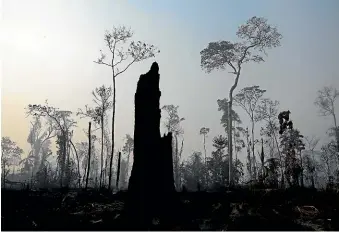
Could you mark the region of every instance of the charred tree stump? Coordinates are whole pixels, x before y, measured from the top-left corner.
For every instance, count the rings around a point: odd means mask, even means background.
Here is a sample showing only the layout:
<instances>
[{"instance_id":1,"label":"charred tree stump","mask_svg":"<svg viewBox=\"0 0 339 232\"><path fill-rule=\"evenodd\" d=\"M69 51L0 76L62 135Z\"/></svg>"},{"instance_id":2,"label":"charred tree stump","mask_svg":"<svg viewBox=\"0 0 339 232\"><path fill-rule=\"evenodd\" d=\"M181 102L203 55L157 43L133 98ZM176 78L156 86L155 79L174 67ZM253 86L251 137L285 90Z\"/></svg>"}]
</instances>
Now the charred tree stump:
<instances>
[{"instance_id":1,"label":"charred tree stump","mask_svg":"<svg viewBox=\"0 0 339 232\"><path fill-rule=\"evenodd\" d=\"M160 101L161 92L159 88L159 83L160 77L158 64L154 61L149 72L140 76L137 86L135 97L135 116L134 139L134 159L128 189L129 196L126 207L129 218L129 222L133 229L149 229L154 218L159 219L161 224L166 223L168 217L165 212L171 212L170 208L173 204L175 191L173 173L172 150L172 133L161 137L160 132L160 120L161 116Z\"/></svg>"}]
</instances>

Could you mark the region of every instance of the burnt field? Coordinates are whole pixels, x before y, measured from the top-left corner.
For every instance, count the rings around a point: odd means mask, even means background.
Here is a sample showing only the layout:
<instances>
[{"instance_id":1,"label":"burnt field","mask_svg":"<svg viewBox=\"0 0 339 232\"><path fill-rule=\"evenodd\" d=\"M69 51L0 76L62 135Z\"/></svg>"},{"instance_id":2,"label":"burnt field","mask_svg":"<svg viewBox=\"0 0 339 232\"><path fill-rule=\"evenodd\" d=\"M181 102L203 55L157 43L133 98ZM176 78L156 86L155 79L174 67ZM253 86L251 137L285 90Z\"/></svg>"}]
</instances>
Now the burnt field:
<instances>
[{"instance_id":1,"label":"burnt field","mask_svg":"<svg viewBox=\"0 0 339 232\"><path fill-rule=\"evenodd\" d=\"M155 217L151 230L339 230L339 225L338 221L339 197L337 193L311 190L307 189L301 190L259 190L251 191L242 189L219 193L195 192L177 193L180 203L177 210L173 214L173 226L165 229ZM2 189L1 230L129 230L130 226L124 215L124 203L127 197L127 192L112 194L96 191L85 191L72 190L67 193L58 190L40 191L14 190L6 190Z\"/></svg>"}]
</instances>

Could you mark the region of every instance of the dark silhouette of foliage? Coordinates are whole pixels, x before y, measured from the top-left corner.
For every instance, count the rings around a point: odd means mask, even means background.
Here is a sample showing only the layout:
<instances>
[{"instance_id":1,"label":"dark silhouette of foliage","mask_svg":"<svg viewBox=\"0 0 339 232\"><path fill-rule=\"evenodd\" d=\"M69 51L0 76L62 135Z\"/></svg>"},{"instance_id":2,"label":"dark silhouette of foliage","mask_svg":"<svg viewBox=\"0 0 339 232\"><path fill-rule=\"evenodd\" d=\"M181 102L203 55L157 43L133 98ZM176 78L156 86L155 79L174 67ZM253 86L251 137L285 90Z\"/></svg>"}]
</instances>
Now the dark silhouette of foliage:
<instances>
[{"instance_id":1,"label":"dark silhouette of foliage","mask_svg":"<svg viewBox=\"0 0 339 232\"><path fill-rule=\"evenodd\" d=\"M287 182L291 186L299 186L299 180L302 187L303 185L303 167L302 160L301 151L305 149L305 146L302 140L303 136L300 134L299 130L293 128L293 124L289 117L290 111L283 111L278 115L280 126L280 132L281 136L280 136L282 152L285 156L285 174ZM299 153L299 161L297 156Z\"/></svg>"}]
</instances>

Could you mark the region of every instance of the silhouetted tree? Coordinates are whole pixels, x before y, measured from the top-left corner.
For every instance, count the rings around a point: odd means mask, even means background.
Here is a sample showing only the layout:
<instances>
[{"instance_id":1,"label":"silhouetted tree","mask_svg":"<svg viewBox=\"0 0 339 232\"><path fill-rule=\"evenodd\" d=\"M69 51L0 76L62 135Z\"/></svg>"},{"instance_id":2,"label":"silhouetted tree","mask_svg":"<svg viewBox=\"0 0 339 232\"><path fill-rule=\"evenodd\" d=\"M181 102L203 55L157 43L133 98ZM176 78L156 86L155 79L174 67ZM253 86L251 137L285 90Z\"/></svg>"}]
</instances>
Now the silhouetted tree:
<instances>
[{"instance_id":1,"label":"silhouetted tree","mask_svg":"<svg viewBox=\"0 0 339 232\"><path fill-rule=\"evenodd\" d=\"M125 144L122 151L127 155L126 165L122 168L122 172L120 173L124 173L123 180L127 181L128 179L129 172L130 156L133 151L134 145L134 139L128 134L126 134L125 140L126 138ZM124 187L126 187L126 183L124 181Z\"/></svg>"},{"instance_id":2,"label":"silhouetted tree","mask_svg":"<svg viewBox=\"0 0 339 232\"><path fill-rule=\"evenodd\" d=\"M232 125L232 129L234 141L233 140L235 154L235 158L237 161L237 155L245 145L244 141L241 137L242 134L243 136L244 129L238 125L242 123L238 114L232 109L232 121L234 124ZM218 106L218 111L222 111L223 113L222 117L221 118L221 123L222 125L225 129L226 134L228 137L228 100L225 98L221 100L219 99L217 100Z\"/></svg>"},{"instance_id":3,"label":"silhouetted tree","mask_svg":"<svg viewBox=\"0 0 339 232\"><path fill-rule=\"evenodd\" d=\"M293 124L289 117L291 111L284 111L279 114L278 117L280 121L280 134L281 134L280 138L281 142L280 145L282 149L282 152L285 156L285 175L288 182L290 186L295 186L299 184L299 177L301 182L301 186L303 186L303 167L302 160L301 151L305 149L305 146L302 140L303 136L300 134L299 130L293 128ZM297 153L299 156L299 162L297 157Z\"/></svg>"},{"instance_id":4,"label":"silhouetted tree","mask_svg":"<svg viewBox=\"0 0 339 232\"><path fill-rule=\"evenodd\" d=\"M269 187L277 188L278 186L278 179L279 173L278 175L278 170L280 163L279 159L275 158L269 158L265 161L264 166L264 178L265 184Z\"/></svg>"},{"instance_id":5,"label":"silhouetted tree","mask_svg":"<svg viewBox=\"0 0 339 232\"><path fill-rule=\"evenodd\" d=\"M332 177L333 179L334 169L334 165L336 157L336 150L329 142L328 144L324 144L321 148L320 158L322 162L322 168L327 180L327 183L331 182Z\"/></svg>"},{"instance_id":6,"label":"silhouetted tree","mask_svg":"<svg viewBox=\"0 0 339 232\"><path fill-rule=\"evenodd\" d=\"M9 167L13 165L17 165L19 162L23 153L23 150L13 141L8 137L2 137L1 142L1 156L2 172L2 176L3 180L2 182L4 187L5 187L6 177L8 175L9 171Z\"/></svg>"},{"instance_id":7,"label":"silhouetted tree","mask_svg":"<svg viewBox=\"0 0 339 232\"><path fill-rule=\"evenodd\" d=\"M318 91L318 95L314 103L318 107L320 112L322 116L331 116L333 117L334 125L334 130L335 136L337 143L337 150L339 153L339 129L337 125L337 123L335 111L335 102L337 99L339 95L339 91L335 88L331 87L324 87L323 89Z\"/></svg>"},{"instance_id":8,"label":"silhouetted tree","mask_svg":"<svg viewBox=\"0 0 339 232\"><path fill-rule=\"evenodd\" d=\"M95 63L105 65L111 68L112 72L113 90L113 100L112 129L112 145L110 163L110 168L109 181L108 188L111 189L112 167L113 162L114 142L114 131L115 115L116 93L116 77L123 73L133 64L150 58L155 56L155 54L160 52L154 45L150 45L140 41L136 42L135 41L131 41L128 49L124 51L124 47L128 41L132 38L134 34L130 29L123 26L115 27L110 31L106 31L104 37L105 44L109 50L111 57L106 63L106 55L100 50L101 55Z\"/></svg>"},{"instance_id":9,"label":"silhouetted tree","mask_svg":"<svg viewBox=\"0 0 339 232\"><path fill-rule=\"evenodd\" d=\"M70 138L71 133L71 128L77 124L71 117L72 113L71 111L62 111L57 108L49 106L47 100L46 101L45 105L40 105L30 104L28 105L26 114L36 117L43 117L51 119L51 122L55 129L58 136L59 145L62 147L62 151L59 153L60 171L59 175L61 188L63 185L64 174L66 173L67 180L69 180L69 172L70 174L69 165L70 160L69 156ZM68 187L69 181L66 182L66 187ZM63 145L59 144L63 142Z\"/></svg>"},{"instance_id":10,"label":"silhouetted tree","mask_svg":"<svg viewBox=\"0 0 339 232\"><path fill-rule=\"evenodd\" d=\"M128 185L127 186L127 182L128 174L126 173L127 167L127 160L122 158L121 157L120 166L119 185L121 187L118 189L126 189Z\"/></svg>"},{"instance_id":11,"label":"silhouetted tree","mask_svg":"<svg viewBox=\"0 0 339 232\"><path fill-rule=\"evenodd\" d=\"M200 130L200 135L203 135L203 139L204 153L204 161L206 165L206 139L208 132L209 134L210 128L202 127Z\"/></svg>"},{"instance_id":12,"label":"silhouetted tree","mask_svg":"<svg viewBox=\"0 0 339 232\"><path fill-rule=\"evenodd\" d=\"M119 189L119 184L120 174L121 160L121 152L117 153L119 154L118 157L117 173L116 184L116 188L118 192Z\"/></svg>"},{"instance_id":13,"label":"silhouetted tree","mask_svg":"<svg viewBox=\"0 0 339 232\"><path fill-rule=\"evenodd\" d=\"M252 157L254 161L253 166L253 175L255 181L257 174L255 158L255 147L256 141L254 137L254 133L255 123L261 120L261 118L257 116L256 111L258 108L258 106L263 95L266 91L259 88L259 86L252 86L250 87L246 87L242 89L239 93L235 95L234 100L238 106L239 106L244 109L248 116L249 116L251 123L251 133L252 137L251 141L252 149L251 147L252 153Z\"/></svg>"},{"instance_id":14,"label":"silhouetted tree","mask_svg":"<svg viewBox=\"0 0 339 232\"><path fill-rule=\"evenodd\" d=\"M85 108L85 112L81 109L78 110L77 115L80 115L80 117L87 117L94 121L96 123L100 125L101 133L101 148L100 177L99 184L101 188L102 186L103 175L104 153L104 120L107 114L107 111L112 108L112 102L110 99L112 95L112 88L110 87L106 87L103 85L98 88L94 88L96 89L92 92L93 98L94 96L93 101L95 104L95 108L91 108L86 105Z\"/></svg>"},{"instance_id":15,"label":"silhouetted tree","mask_svg":"<svg viewBox=\"0 0 339 232\"><path fill-rule=\"evenodd\" d=\"M316 136L309 137L308 136L304 137L304 139L306 142L307 148L310 153L310 154L305 156L305 160L306 170L311 181L311 184L314 189L315 186L315 181L317 178L316 165L317 163L315 157L315 153L314 151L319 141L319 138L314 137Z\"/></svg>"},{"instance_id":16,"label":"silhouetted tree","mask_svg":"<svg viewBox=\"0 0 339 232\"><path fill-rule=\"evenodd\" d=\"M189 158L189 159L184 166L183 173L183 183L187 189L195 191L197 190L198 183L203 186L206 187L206 181L205 177L206 171L206 167L202 160L203 160L201 152L193 152L193 153Z\"/></svg>"},{"instance_id":17,"label":"silhouetted tree","mask_svg":"<svg viewBox=\"0 0 339 232\"><path fill-rule=\"evenodd\" d=\"M279 166L281 169L281 184L283 188L284 180L282 155L280 150L278 138L277 134L278 130L278 120L277 122L278 110L279 102L266 98L262 98L264 99L261 99L260 103L256 109L256 119L259 121L265 121L265 125L261 130L261 135L272 139L273 141L272 142L274 146L274 143L278 153L280 165Z\"/></svg>"},{"instance_id":18,"label":"silhouetted tree","mask_svg":"<svg viewBox=\"0 0 339 232\"><path fill-rule=\"evenodd\" d=\"M52 170L51 169L51 165L48 159L52 154L52 152L50 148L50 144L51 144L50 140L46 140L45 144L44 142L41 148L41 154L42 152L40 164L38 170L36 174L36 179L39 186L44 187L51 183L51 179L49 176Z\"/></svg>"},{"instance_id":19,"label":"silhouetted tree","mask_svg":"<svg viewBox=\"0 0 339 232\"><path fill-rule=\"evenodd\" d=\"M282 35L278 32L276 28L268 24L266 18L256 17L252 17L245 24L240 26L236 34L239 38L240 42L233 43L229 41L210 42L207 47L200 52L201 56L201 67L208 73L216 69L224 69L227 67L231 68L232 72L231 73L235 75L235 81L229 92L229 113L231 114L232 110L233 96L233 92L237 87L243 63L254 62L258 63L264 61L262 53L266 54L266 50L269 49L280 46L280 42ZM230 126L228 133L228 151L230 155L229 172L230 172L229 179L231 185L232 183L232 131ZM232 125L232 117L229 115L229 125Z\"/></svg>"},{"instance_id":20,"label":"silhouetted tree","mask_svg":"<svg viewBox=\"0 0 339 232\"><path fill-rule=\"evenodd\" d=\"M50 119L48 119L47 124L47 130L44 130L41 120L37 117L35 117L33 122L31 122L31 128L28 136L27 141L31 146L31 150L28 155L26 159L30 159L33 161L32 166L32 173L35 174L39 169L41 161L41 148L45 142L52 138L56 136L55 131L51 123Z\"/></svg>"},{"instance_id":21,"label":"silhouetted tree","mask_svg":"<svg viewBox=\"0 0 339 232\"><path fill-rule=\"evenodd\" d=\"M81 162L81 166L83 171L82 178L82 182L84 185L86 178L87 169L88 155L88 142L79 142L81 143L76 143L76 147L78 152L79 161Z\"/></svg>"},{"instance_id":22,"label":"silhouetted tree","mask_svg":"<svg viewBox=\"0 0 339 232\"><path fill-rule=\"evenodd\" d=\"M179 145L178 138L184 133L183 129L180 124L181 122L185 120L185 118L180 118L178 114L178 110L179 106L169 105L165 105L161 108L167 113L167 117L165 120L164 124L168 131L168 132L172 132L173 138L174 136L174 140L173 142L175 146L173 157L175 180L175 184L177 189L179 189L181 185L180 182L180 169L179 171L181 155L183 150L183 146L184 140L181 141L181 147L179 150Z\"/></svg>"}]
</instances>

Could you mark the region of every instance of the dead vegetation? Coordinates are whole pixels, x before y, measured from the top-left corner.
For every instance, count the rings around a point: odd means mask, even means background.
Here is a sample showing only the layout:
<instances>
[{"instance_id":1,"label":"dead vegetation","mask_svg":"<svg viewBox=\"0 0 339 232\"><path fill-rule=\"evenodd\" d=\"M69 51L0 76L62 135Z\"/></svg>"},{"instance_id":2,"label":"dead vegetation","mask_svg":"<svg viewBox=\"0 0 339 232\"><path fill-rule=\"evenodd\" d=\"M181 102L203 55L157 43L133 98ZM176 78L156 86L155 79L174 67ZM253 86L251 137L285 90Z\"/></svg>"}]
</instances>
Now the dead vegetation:
<instances>
[{"instance_id":1,"label":"dead vegetation","mask_svg":"<svg viewBox=\"0 0 339 232\"><path fill-rule=\"evenodd\" d=\"M338 208L339 204L339 196L335 193L312 190L273 190L268 193L262 190L251 191L244 189L237 189L223 193L193 192L177 193L181 203L173 214L173 225L169 228L165 228L156 216L153 220L153 227L149 230L338 230L339 226L335 219L339 218ZM125 218L124 203L127 198L127 192L120 192L114 195L97 191L81 191L73 190L67 193L63 193L59 191L36 191L2 190L2 230L129 230L131 226Z\"/></svg>"}]
</instances>

